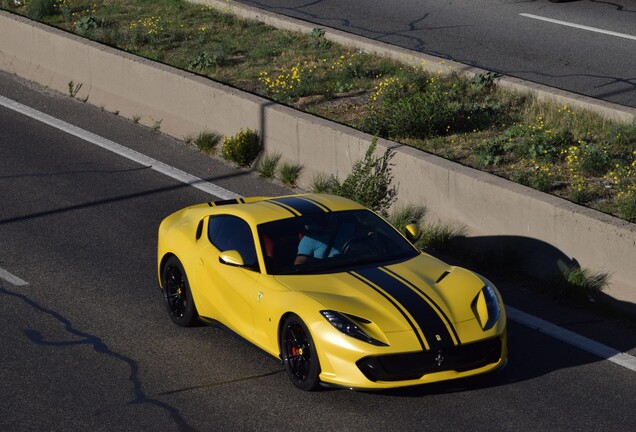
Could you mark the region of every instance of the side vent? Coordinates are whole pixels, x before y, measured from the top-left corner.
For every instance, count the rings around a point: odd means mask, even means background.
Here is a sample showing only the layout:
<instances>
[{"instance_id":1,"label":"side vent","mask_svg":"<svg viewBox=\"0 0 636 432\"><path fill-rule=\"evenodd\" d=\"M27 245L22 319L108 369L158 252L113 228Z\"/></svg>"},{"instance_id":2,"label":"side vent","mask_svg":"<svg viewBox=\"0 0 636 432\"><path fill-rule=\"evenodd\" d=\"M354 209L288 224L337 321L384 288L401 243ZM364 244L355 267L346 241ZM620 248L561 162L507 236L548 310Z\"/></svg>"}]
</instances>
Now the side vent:
<instances>
[{"instance_id":1,"label":"side vent","mask_svg":"<svg viewBox=\"0 0 636 432\"><path fill-rule=\"evenodd\" d=\"M445 271L437 280L435 283L438 284L450 273L447 271Z\"/></svg>"},{"instance_id":2,"label":"side vent","mask_svg":"<svg viewBox=\"0 0 636 432\"><path fill-rule=\"evenodd\" d=\"M199 223L196 230L195 239L198 240L200 239L202 234L204 221L202 218Z\"/></svg>"},{"instance_id":3,"label":"side vent","mask_svg":"<svg viewBox=\"0 0 636 432\"><path fill-rule=\"evenodd\" d=\"M245 203L245 200L241 198L236 198L238 199L232 199L224 200L209 202L208 205L212 207L219 206L237 204L241 204Z\"/></svg>"}]
</instances>

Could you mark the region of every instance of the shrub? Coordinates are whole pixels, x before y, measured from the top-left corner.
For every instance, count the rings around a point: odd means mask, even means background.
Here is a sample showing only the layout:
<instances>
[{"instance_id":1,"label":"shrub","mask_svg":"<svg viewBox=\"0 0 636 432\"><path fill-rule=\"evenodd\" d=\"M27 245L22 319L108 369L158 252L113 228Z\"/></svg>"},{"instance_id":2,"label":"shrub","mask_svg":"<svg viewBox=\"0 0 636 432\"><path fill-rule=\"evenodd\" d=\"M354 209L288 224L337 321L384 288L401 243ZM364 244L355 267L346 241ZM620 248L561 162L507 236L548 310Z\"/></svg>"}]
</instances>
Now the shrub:
<instances>
[{"instance_id":1,"label":"shrub","mask_svg":"<svg viewBox=\"0 0 636 432\"><path fill-rule=\"evenodd\" d=\"M329 182L327 192L346 197L360 203L384 216L388 216L388 208L396 200L397 188L391 185L392 177L390 161L394 154L394 150L388 147L383 156L376 158L373 154L377 145L377 137L374 137L367 151L363 160L355 162L349 175L341 184L336 174Z\"/></svg>"},{"instance_id":2,"label":"shrub","mask_svg":"<svg viewBox=\"0 0 636 432\"><path fill-rule=\"evenodd\" d=\"M582 142L577 145L570 146L567 150L565 159L570 169L585 176L602 176L610 169L612 162L610 155L605 148L600 148L596 145L588 143Z\"/></svg>"},{"instance_id":3,"label":"shrub","mask_svg":"<svg viewBox=\"0 0 636 432\"><path fill-rule=\"evenodd\" d=\"M27 16L34 20L40 20L46 16L53 15L56 11L55 0L31 0L26 4L27 12Z\"/></svg>"},{"instance_id":4,"label":"shrub","mask_svg":"<svg viewBox=\"0 0 636 432\"><path fill-rule=\"evenodd\" d=\"M372 110L363 123L363 129L370 133L375 133L388 138L399 138L404 137L427 138L448 130L459 115L459 104L449 102L446 97L434 92L423 93L419 92L414 94L406 94L396 97L386 97L379 106Z\"/></svg>"},{"instance_id":5,"label":"shrub","mask_svg":"<svg viewBox=\"0 0 636 432\"><path fill-rule=\"evenodd\" d=\"M606 149L593 145L588 145L583 148L583 151L580 162L580 170L584 175L593 176L602 176L608 171L611 166L612 162L611 158Z\"/></svg>"},{"instance_id":6,"label":"shrub","mask_svg":"<svg viewBox=\"0 0 636 432\"><path fill-rule=\"evenodd\" d=\"M480 88L468 82L463 82L454 77L443 80L422 74L413 78L408 85L397 78L388 78L376 86L375 91L371 96L372 108L360 127L364 130L388 138L400 138L409 137L419 139L425 139L435 136L486 128L499 120L505 114L503 106L488 98L479 104L475 102L479 96L490 91L487 87Z\"/></svg>"},{"instance_id":7,"label":"shrub","mask_svg":"<svg viewBox=\"0 0 636 432\"><path fill-rule=\"evenodd\" d=\"M636 193L629 193L624 196L619 202L619 213L622 218L630 222L636 222Z\"/></svg>"},{"instance_id":8,"label":"shrub","mask_svg":"<svg viewBox=\"0 0 636 432\"><path fill-rule=\"evenodd\" d=\"M222 156L226 159L234 162L243 167L251 165L261 151L261 147L260 138L257 132L256 132L248 128L244 130L242 128L238 133L231 137L224 138L222 145Z\"/></svg>"}]
</instances>

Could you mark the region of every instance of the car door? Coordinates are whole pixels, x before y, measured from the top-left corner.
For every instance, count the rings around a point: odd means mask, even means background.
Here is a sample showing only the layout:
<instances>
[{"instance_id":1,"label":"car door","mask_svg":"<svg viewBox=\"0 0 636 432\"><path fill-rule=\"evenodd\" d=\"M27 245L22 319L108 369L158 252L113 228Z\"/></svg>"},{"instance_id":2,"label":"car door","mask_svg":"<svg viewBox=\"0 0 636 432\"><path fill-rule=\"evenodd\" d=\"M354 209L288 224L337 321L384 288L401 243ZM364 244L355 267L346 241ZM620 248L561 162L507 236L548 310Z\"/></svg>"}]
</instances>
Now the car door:
<instances>
[{"instance_id":1,"label":"car door","mask_svg":"<svg viewBox=\"0 0 636 432\"><path fill-rule=\"evenodd\" d=\"M213 310L213 317L246 338L250 338L253 328L253 305L256 301L256 284L260 274L253 235L249 225L243 220L233 215L218 215L209 217L208 226L208 242L200 251L200 261L198 279L199 285L206 302ZM230 265L219 260L224 251L237 250L243 259L245 266Z\"/></svg>"}]
</instances>

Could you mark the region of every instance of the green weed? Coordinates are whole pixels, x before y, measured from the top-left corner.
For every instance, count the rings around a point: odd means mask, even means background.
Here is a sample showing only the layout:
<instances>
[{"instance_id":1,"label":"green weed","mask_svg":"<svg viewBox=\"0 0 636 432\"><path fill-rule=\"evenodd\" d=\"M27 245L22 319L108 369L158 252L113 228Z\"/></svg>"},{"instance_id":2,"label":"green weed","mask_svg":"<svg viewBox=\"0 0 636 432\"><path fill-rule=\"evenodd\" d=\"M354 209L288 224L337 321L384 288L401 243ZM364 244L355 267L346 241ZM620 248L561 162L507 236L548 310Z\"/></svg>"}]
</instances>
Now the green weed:
<instances>
[{"instance_id":1,"label":"green weed","mask_svg":"<svg viewBox=\"0 0 636 432\"><path fill-rule=\"evenodd\" d=\"M296 187L296 182L303 168L302 164L283 163L280 168L279 173L279 177L282 182L286 185L292 187Z\"/></svg>"},{"instance_id":2,"label":"green weed","mask_svg":"<svg viewBox=\"0 0 636 432\"><path fill-rule=\"evenodd\" d=\"M200 150L206 152L213 152L221 140L222 136L218 133L206 130L199 133L193 140L194 145Z\"/></svg>"},{"instance_id":3,"label":"green weed","mask_svg":"<svg viewBox=\"0 0 636 432\"><path fill-rule=\"evenodd\" d=\"M313 193L331 193L336 190L339 185L336 180L335 176L329 176L321 173L313 177L310 189Z\"/></svg>"},{"instance_id":4,"label":"green weed","mask_svg":"<svg viewBox=\"0 0 636 432\"><path fill-rule=\"evenodd\" d=\"M611 274L600 272L594 272L588 269L583 269L577 266L562 269L562 276L555 281L552 293L553 298L560 301L578 304L587 303L594 300L595 295L607 287Z\"/></svg>"},{"instance_id":5,"label":"green weed","mask_svg":"<svg viewBox=\"0 0 636 432\"><path fill-rule=\"evenodd\" d=\"M269 178L273 178L276 173L277 167L281 157L281 154L276 153L271 155L265 155L259 162L257 166L257 170L262 177Z\"/></svg>"}]
</instances>

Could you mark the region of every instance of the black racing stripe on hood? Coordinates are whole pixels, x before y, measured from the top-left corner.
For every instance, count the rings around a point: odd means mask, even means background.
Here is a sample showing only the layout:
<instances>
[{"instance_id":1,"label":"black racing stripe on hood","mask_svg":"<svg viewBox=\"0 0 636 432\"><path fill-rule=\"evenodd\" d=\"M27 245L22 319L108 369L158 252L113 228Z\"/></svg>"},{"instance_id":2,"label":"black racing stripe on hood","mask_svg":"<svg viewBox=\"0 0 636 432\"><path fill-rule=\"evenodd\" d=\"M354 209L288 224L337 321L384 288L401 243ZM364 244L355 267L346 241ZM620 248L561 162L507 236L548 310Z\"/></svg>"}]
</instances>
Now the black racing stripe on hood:
<instances>
[{"instance_id":1,"label":"black racing stripe on hood","mask_svg":"<svg viewBox=\"0 0 636 432\"><path fill-rule=\"evenodd\" d=\"M417 292L400 280L379 268L369 268L367 269L359 270L358 273L385 291L399 303L414 319L424 335L430 349L441 349L451 347L455 345L452 337L444 321L433 307Z\"/></svg>"},{"instance_id":2,"label":"black racing stripe on hood","mask_svg":"<svg viewBox=\"0 0 636 432\"><path fill-rule=\"evenodd\" d=\"M351 275L380 294L396 308L402 315L411 327L419 342L423 350L426 350L426 346L419 333L415 325L408 316L403 310L392 298L388 296L382 291L378 289L374 286L370 284L364 279L360 276L353 272L349 272L350 276Z\"/></svg>"},{"instance_id":3,"label":"black racing stripe on hood","mask_svg":"<svg viewBox=\"0 0 636 432\"><path fill-rule=\"evenodd\" d=\"M429 303L445 321L451 329L456 340L458 344L461 344L458 334L451 321L441 308L422 290L414 284L403 277L397 274L393 271L383 266L383 270L410 287L414 290L418 291L424 297L429 300Z\"/></svg>"},{"instance_id":4,"label":"black racing stripe on hood","mask_svg":"<svg viewBox=\"0 0 636 432\"><path fill-rule=\"evenodd\" d=\"M302 215L323 214L329 211L325 206L319 205L311 201L304 199L300 197L285 197L283 198L275 198L268 200L270 201L286 205L286 206L290 207Z\"/></svg>"}]
</instances>

